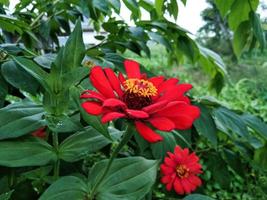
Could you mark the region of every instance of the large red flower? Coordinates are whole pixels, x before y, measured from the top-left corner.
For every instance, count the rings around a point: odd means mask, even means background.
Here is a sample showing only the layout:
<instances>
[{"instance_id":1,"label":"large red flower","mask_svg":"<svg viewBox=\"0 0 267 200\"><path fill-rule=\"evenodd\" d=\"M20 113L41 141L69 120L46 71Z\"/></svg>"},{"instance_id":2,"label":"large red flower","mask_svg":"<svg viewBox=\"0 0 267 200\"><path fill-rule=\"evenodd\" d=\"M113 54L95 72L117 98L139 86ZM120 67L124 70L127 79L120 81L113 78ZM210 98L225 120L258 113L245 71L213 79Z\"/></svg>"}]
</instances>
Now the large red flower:
<instances>
[{"instance_id":1,"label":"large red flower","mask_svg":"<svg viewBox=\"0 0 267 200\"><path fill-rule=\"evenodd\" d=\"M182 149L178 146L176 146L174 152L175 153L172 153L168 152L168 156L164 158L164 163L160 165L162 175L161 182L166 185L166 188L169 192L173 187L177 194L181 195L190 193L196 189L196 188L202 184L200 179L197 175L203 172L201 170L202 166L198 163L199 159L194 152L190 154L188 148Z\"/></svg>"},{"instance_id":2,"label":"large red flower","mask_svg":"<svg viewBox=\"0 0 267 200\"><path fill-rule=\"evenodd\" d=\"M163 138L150 127L163 131L171 131L174 129L182 130L190 128L195 119L199 117L200 112L197 106L190 105L190 99L183 94L192 88L192 84L178 84L179 80L175 78L166 79L162 76L147 78L145 74L141 74L138 62L126 59L124 63L127 76L127 79L120 72L117 76L112 69L108 68L103 69L99 66L93 67L89 76L91 83L98 91L87 90L82 93L81 98L84 99L88 99L82 105L86 112L92 115L101 115L102 124L118 118L126 118L134 121L136 129L144 139L150 142L154 142L161 141Z\"/></svg>"}]
</instances>

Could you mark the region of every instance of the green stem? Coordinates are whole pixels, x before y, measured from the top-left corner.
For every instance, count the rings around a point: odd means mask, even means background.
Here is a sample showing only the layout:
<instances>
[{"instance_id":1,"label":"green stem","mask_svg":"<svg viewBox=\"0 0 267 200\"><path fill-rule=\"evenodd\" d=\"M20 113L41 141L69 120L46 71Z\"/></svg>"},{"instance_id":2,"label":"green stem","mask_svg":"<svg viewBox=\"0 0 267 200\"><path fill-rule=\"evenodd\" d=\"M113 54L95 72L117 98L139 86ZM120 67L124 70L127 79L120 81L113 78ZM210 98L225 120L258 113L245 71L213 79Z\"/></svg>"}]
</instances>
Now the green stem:
<instances>
[{"instance_id":1,"label":"green stem","mask_svg":"<svg viewBox=\"0 0 267 200\"><path fill-rule=\"evenodd\" d=\"M54 171L54 178L55 180L58 179L59 175L60 165L60 159L57 158L56 162L55 160ZM58 140L58 134L57 132L53 132L52 134L53 140L53 145L56 152L58 155L58 149L59 145Z\"/></svg>"},{"instance_id":2,"label":"green stem","mask_svg":"<svg viewBox=\"0 0 267 200\"><path fill-rule=\"evenodd\" d=\"M104 179L108 173L115 157L117 156L120 151L127 143L131 138L133 133L132 129L131 128L132 125L129 124L126 130L122 139L112 154L104 171L100 178L98 179L96 183L93 187L90 195L91 199L93 199L96 191L101 183Z\"/></svg>"}]
</instances>

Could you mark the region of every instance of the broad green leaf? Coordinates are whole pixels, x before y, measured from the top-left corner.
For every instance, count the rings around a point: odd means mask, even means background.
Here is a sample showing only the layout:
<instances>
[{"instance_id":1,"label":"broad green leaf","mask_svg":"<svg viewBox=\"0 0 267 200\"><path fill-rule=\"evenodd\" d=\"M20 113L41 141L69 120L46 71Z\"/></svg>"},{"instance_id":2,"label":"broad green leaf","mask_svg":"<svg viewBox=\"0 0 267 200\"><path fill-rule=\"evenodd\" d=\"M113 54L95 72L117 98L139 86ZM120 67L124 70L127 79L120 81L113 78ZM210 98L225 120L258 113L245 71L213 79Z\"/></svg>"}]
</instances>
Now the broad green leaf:
<instances>
[{"instance_id":1,"label":"broad green leaf","mask_svg":"<svg viewBox=\"0 0 267 200\"><path fill-rule=\"evenodd\" d=\"M41 166L55 161L57 156L52 147L52 146L43 140L36 138L30 138L32 139L28 139L17 141L1 141L0 144L0 166L13 167L36 166Z\"/></svg>"},{"instance_id":2,"label":"broad green leaf","mask_svg":"<svg viewBox=\"0 0 267 200\"><path fill-rule=\"evenodd\" d=\"M97 0L93 0L92 3L94 7L105 13L108 13L109 11L108 0L100 0L102 1Z\"/></svg>"},{"instance_id":3,"label":"broad green leaf","mask_svg":"<svg viewBox=\"0 0 267 200\"><path fill-rule=\"evenodd\" d=\"M259 134L264 138L267 140L267 124L265 123L261 120L255 116L254 116L250 114L245 114L241 116L242 118L248 126Z\"/></svg>"},{"instance_id":4,"label":"broad green leaf","mask_svg":"<svg viewBox=\"0 0 267 200\"><path fill-rule=\"evenodd\" d=\"M85 130L74 134L69 137L62 142L59 148L59 154L60 158L68 162L74 162L80 160L84 158L89 154L94 152L98 150L111 143L111 140L109 140L101 134L94 129L90 127ZM114 131L110 134L111 136L112 137L117 137L121 135L121 131Z\"/></svg>"},{"instance_id":5,"label":"broad green leaf","mask_svg":"<svg viewBox=\"0 0 267 200\"><path fill-rule=\"evenodd\" d=\"M7 83L2 76L2 74L0 74L0 108L2 108L4 106L5 98L8 93L8 85Z\"/></svg>"},{"instance_id":6,"label":"broad green leaf","mask_svg":"<svg viewBox=\"0 0 267 200\"><path fill-rule=\"evenodd\" d=\"M250 16L250 20L252 24L254 35L257 39L259 42L261 49L263 50L265 46L266 41L265 40L265 35L262 28L261 24L261 20L260 19L259 14L255 13L256 12L251 11L249 15Z\"/></svg>"},{"instance_id":7,"label":"broad green leaf","mask_svg":"<svg viewBox=\"0 0 267 200\"><path fill-rule=\"evenodd\" d=\"M245 164L244 166L241 160L241 158L242 158L240 154L233 151L229 149L224 148L223 151L224 159L231 168L238 174L242 177L244 176L245 168Z\"/></svg>"},{"instance_id":8,"label":"broad green leaf","mask_svg":"<svg viewBox=\"0 0 267 200\"><path fill-rule=\"evenodd\" d=\"M120 0L110 0L109 2L112 7L114 8L115 12L119 14L120 12L121 5Z\"/></svg>"},{"instance_id":9,"label":"broad green leaf","mask_svg":"<svg viewBox=\"0 0 267 200\"><path fill-rule=\"evenodd\" d=\"M250 22L248 21L244 21L239 25L237 29L234 33L233 44L233 48L236 56L239 57L240 57L242 53L243 53L246 48L247 50L249 46L248 41L248 39L251 34L250 26Z\"/></svg>"},{"instance_id":10,"label":"broad green leaf","mask_svg":"<svg viewBox=\"0 0 267 200\"><path fill-rule=\"evenodd\" d=\"M34 131L43 126L44 126L44 121L43 119L44 111L42 107L31 102L23 101L24 102L20 102L12 104L11 104L1 109L0 110L0 139L14 138L27 134L29 134Z\"/></svg>"},{"instance_id":11,"label":"broad green leaf","mask_svg":"<svg viewBox=\"0 0 267 200\"><path fill-rule=\"evenodd\" d=\"M155 159L163 159L167 154L167 152L173 152L174 149L177 144L176 143L175 138L172 132L161 132L157 131L164 139L161 141L154 144L151 144L151 147L152 153Z\"/></svg>"},{"instance_id":12,"label":"broad green leaf","mask_svg":"<svg viewBox=\"0 0 267 200\"><path fill-rule=\"evenodd\" d=\"M39 84L34 77L33 77L17 64L13 61L8 61L3 64L1 68L2 74L7 82L11 84L13 86L17 88L35 95L40 85Z\"/></svg>"},{"instance_id":13,"label":"broad green leaf","mask_svg":"<svg viewBox=\"0 0 267 200\"><path fill-rule=\"evenodd\" d=\"M84 200L88 196L87 189L87 184L81 179L77 177L73 176L67 176L61 178L48 187L48 189L43 193L39 199L40 200L66 200L70 199L75 200Z\"/></svg>"},{"instance_id":14,"label":"broad green leaf","mask_svg":"<svg viewBox=\"0 0 267 200\"><path fill-rule=\"evenodd\" d=\"M134 18L135 19L136 19L140 16L140 12L138 4L136 0L122 0L127 8L131 11Z\"/></svg>"},{"instance_id":15,"label":"broad green leaf","mask_svg":"<svg viewBox=\"0 0 267 200\"><path fill-rule=\"evenodd\" d=\"M172 48L170 42L168 40L158 33L154 32L149 32L148 35L149 35L151 39L160 44L164 45L168 50L172 50Z\"/></svg>"},{"instance_id":16,"label":"broad green leaf","mask_svg":"<svg viewBox=\"0 0 267 200\"><path fill-rule=\"evenodd\" d=\"M46 89L50 88L49 87L46 82L45 80L46 80L48 73L44 71L41 67L31 60L21 57L13 57L13 60L26 71L31 75Z\"/></svg>"},{"instance_id":17,"label":"broad green leaf","mask_svg":"<svg viewBox=\"0 0 267 200\"><path fill-rule=\"evenodd\" d=\"M24 22L26 21L19 20L16 18L8 15L0 14L0 28L8 32L12 32L13 33L18 32L16 33L22 34L23 32L23 30L27 30L29 26Z\"/></svg>"},{"instance_id":18,"label":"broad green leaf","mask_svg":"<svg viewBox=\"0 0 267 200\"><path fill-rule=\"evenodd\" d=\"M214 2L216 5L216 6L219 10L222 17L225 17L227 13L231 11L231 8L232 4L236 1L234 0L214 0Z\"/></svg>"},{"instance_id":19,"label":"broad green leaf","mask_svg":"<svg viewBox=\"0 0 267 200\"><path fill-rule=\"evenodd\" d=\"M142 157L131 157L127 158L115 159L112 164L110 169L106 177L103 181L98 188L96 192L96 199L101 200L115 200L124 199L131 200L142 199L150 190L156 179L158 164L158 162L154 160L148 160ZM104 169L108 162L109 161L105 160L97 163L92 169L88 178L90 186L94 185L100 174L102 174Z\"/></svg>"},{"instance_id":20,"label":"broad green leaf","mask_svg":"<svg viewBox=\"0 0 267 200\"><path fill-rule=\"evenodd\" d=\"M213 109L213 114L215 118L215 122L218 129L226 133L231 137L232 133L235 133L242 137L243 137L247 138L249 134L247 129L246 125L242 119L239 115L233 112L226 108L222 107L221 107L214 110Z\"/></svg>"},{"instance_id":21,"label":"broad green leaf","mask_svg":"<svg viewBox=\"0 0 267 200\"><path fill-rule=\"evenodd\" d=\"M184 198L182 199L185 200L214 200L214 199L205 195L199 194L191 194L189 195L188 195Z\"/></svg>"},{"instance_id":22,"label":"broad green leaf","mask_svg":"<svg viewBox=\"0 0 267 200\"><path fill-rule=\"evenodd\" d=\"M230 28L234 31L236 31L238 27L241 23L242 22L249 20L249 14L251 10L251 8L255 11L258 6L259 2L259 0L250 0L250 3L249 1L239 0L235 0L235 1L232 5L230 15L229 13L228 21Z\"/></svg>"},{"instance_id":23,"label":"broad green leaf","mask_svg":"<svg viewBox=\"0 0 267 200\"><path fill-rule=\"evenodd\" d=\"M66 88L73 86L74 84L78 84L81 80L88 76L89 72L89 69L85 67L79 67L77 68L76 68L64 74L62 78L64 85L65 89Z\"/></svg>"},{"instance_id":24,"label":"broad green leaf","mask_svg":"<svg viewBox=\"0 0 267 200\"><path fill-rule=\"evenodd\" d=\"M256 163L258 165L263 169L266 170L267 166L267 158L266 153L267 155L267 145L265 145L265 146L261 148L256 150L254 154L254 158L253 159Z\"/></svg>"},{"instance_id":25,"label":"broad green leaf","mask_svg":"<svg viewBox=\"0 0 267 200\"><path fill-rule=\"evenodd\" d=\"M163 14L163 10L164 0L155 0L155 8L157 12L158 16L161 16L159 17L163 16L164 12Z\"/></svg>"},{"instance_id":26,"label":"broad green leaf","mask_svg":"<svg viewBox=\"0 0 267 200\"><path fill-rule=\"evenodd\" d=\"M204 106L200 104L198 104L198 106L201 110L201 114L200 118L197 119L194 123L195 128L196 128L200 135L202 135L208 139L212 144L216 146L217 144L217 131L216 126L214 122L209 109Z\"/></svg>"},{"instance_id":27,"label":"broad green leaf","mask_svg":"<svg viewBox=\"0 0 267 200\"><path fill-rule=\"evenodd\" d=\"M178 14L178 5L177 0L171 0L170 4L169 5L169 9L168 9L170 14L173 15L174 19L177 20Z\"/></svg>"},{"instance_id":28,"label":"broad green leaf","mask_svg":"<svg viewBox=\"0 0 267 200\"><path fill-rule=\"evenodd\" d=\"M179 36L177 40L177 47L179 52L181 52L189 58L193 63L198 59L199 55L199 50L195 42L191 41L193 40L186 36Z\"/></svg>"},{"instance_id":29,"label":"broad green leaf","mask_svg":"<svg viewBox=\"0 0 267 200\"><path fill-rule=\"evenodd\" d=\"M64 73L68 72L73 69L80 66L83 59L84 58L85 48L83 41L82 34L81 22L82 21L78 20L73 31L69 37L64 48L61 48L60 52L58 54L54 63L56 64L51 69L55 74L60 75Z\"/></svg>"},{"instance_id":30,"label":"broad green leaf","mask_svg":"<svg viewBox=\"0 0 267 200\"><path fill-rule=\"evenodd\" d=\"M34 60L35 62L44 68L50 69L51 68L51 64L55 61L56 55L54 54L48 53L50 54L46 54L35 57Z\"/></svg>"},{"instance_id":31,"label":"broad green leaf","mask_svg":"<svg viewBox=\"0 0 267 200\"><path fill-rule=\"evenodd\" d=\"M10 199L12 194L14 190L12 190L3 194L0 194L0 200L9 200Z\"/></svg>"}]
</instances>

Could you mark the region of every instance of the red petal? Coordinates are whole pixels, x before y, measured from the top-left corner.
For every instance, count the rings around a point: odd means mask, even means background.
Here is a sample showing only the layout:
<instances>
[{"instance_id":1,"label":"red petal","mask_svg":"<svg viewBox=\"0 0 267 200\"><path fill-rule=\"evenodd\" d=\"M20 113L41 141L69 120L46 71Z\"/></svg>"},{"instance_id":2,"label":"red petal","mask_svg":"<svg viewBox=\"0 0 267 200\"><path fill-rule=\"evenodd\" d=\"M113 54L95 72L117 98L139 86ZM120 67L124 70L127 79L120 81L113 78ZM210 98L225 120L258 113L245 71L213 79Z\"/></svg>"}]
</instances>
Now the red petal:
<instances>
[{"instance_id":1,"label":"red petal","mask_svg":"<svg viewBox=\"0 0 267 200\"><path fill-rule=\"evenodd\" d=\"M177 164L176 163L176 162L168 157L165 157L164 159L164 163L169 166L175 168Z\"/></svg>"},{"instance_id":2,"label":"red petal","mask_svg":"<svg viewBox=\"0 0 267 200\"><path fill-rule=\"evenodd\" d=\"M192 189L196 189L195 188L186 178L182 179L181 178L181 183L183 188L186 194L187 192L187 194L190 193L191 193Z\"/></svg>"},{"instance_id":3,"label":"red petal","mask_svg":"<svg viewBox=\"0 0 267 200\"><path fill-rule=\"evenodd\" d=\"M122 85L125 81L125 79L122 73L120 72L119 73L118 78L120 81Z\"/></svg>"},{"instance_id":4,"label":"red petal","mask_svg":"<svg viewBox=\"0 0 267 200\"><path fill-rule=\"evenodd\" d=\"M118 99L112 98L110 98L106 100L103 102L103 107L121 107L126 108L126 104L120 100Z\"/></svg>"},{"instance_id":5,"label":"red petal","mask_svg":"<svg viewBox=\"0 0 267 200\"><path fill-rule=\"evenodd\" d=\"M175 126L175 129L181 130L185 130L191 128L194 121L194 119L190 116L182 115L178 115L180 116L176 116L172 118L169 118L174 122Z\"/></svg>"},{"instance_id":6,"label":"red petal","mask_svg":"<svg viewBox=\"0 0 267 200\"><path fill-rule=\"evenodd\" d=\"M179 81L179 80L175 78L171 78L165 81L161 84L159 85L158 89L158 93L162 93L163 92L170 87L176 85Z\"/></svg>"},{"instance_id":7,"label":"red petal","mask_svg":"<svg viewBox=\"0 0 267 200\"><path fill-rule=\"evenodd\" d=\"M166 175L168 176L164 176L161 178L161 182L164 184L166 184L172 181L172 179L170 175Z\"/></svg>"},{"instance_id":8,"label":"red petal","mask_svg":"<svg viewBox=\"0 0 267 200\"><path fill-rule=\"evenodd\" d=\"M194 175L192 175L188 177L188 179L190 182L191 183L198 187L199 186L203 185L202 184L202 182L200 178Z\"/></svg>"},{"instance_id":9,"label":"red petal","mask_svg":"<svg viewBox=\"0 0 267 200\"><path fill-rule=\"evenodd\" d=\"M90 75L90 80L94 87L102 94L106 97L113 98L115 97L113 90L107 78L104 73L102 68L100 66L96 66L92 68Z\"/></svg>"},{"instance_id":10,"label":"red petal","mask_svg":"<svg viewBox=\"0 0 267 200\"><path fill-rule=\"evenodd\" d=\"M173 175L171 174L175 173L175 168L167 166L168 165L162 164L160 165L161 173L164 175Z\"/></svg>"},{"instance_id":11,"label":"red petal","mask_svg":"<svg viewBox=\"0 0 267 200\"><path fill-rule=\"evenodd\" d=\"M164 117L154 117L147 120L153 125L153 126L159 130L164 131L170 131L174 129L175 128L175 124L169 119Z\"/></svg>"},{"instance_id":12,"label":"red petal","mask_svg":"<svg viewBox=\"0 0 267 200\"><path fill-rule=\"evenodd\" d=\"M152 104L143 108L142 110L150 114L151 113L157 112L158 111L164 108L164 106L168 104L168 102L166 101L159 101L159 102Z\"/></svg>"},{"instance_id":13,"label":"red petal","mask_svg":"<svg viewBox=\"0 0 267 200\"><path fill-rule=\"evenodd\" d=\"M149 142L153 143L158 142L163 140L163 139L160 135L156 133L151 129L143 123L139 121L135 121L135 126L137 130L142 137Z\"/></svg>"},{"instance_id":14,"label":"red petal","mask_svg":"<svg viewBox=\"0 0 267 200\"><path fill-rule=\"evenodd\" d=\"M87 113L91 114L92 115L100 115L102 112L102 107L99 103L90 101L85 101L87 102L83 102L81 105Z\"/></svg>"},{"instance_id":15,"label":"red petal","mask_svg":"<svg viewBox=\"0 0 267 200\"><path fill-rule=\"evenodd\" d=\"M123 95L123 91L122 91L120 82L118 78L115 74L113 70L109 68L105 68L107 69L104 69L105 73L106 74L109 81L113 89L115 90L119 97L121 97Z\"/></svg>"},{"instance_id":16,"label":"red petal","mask_svg":"<svg viewBox=\"0 0 267 200\"><path fill-rule=\"evenodd\" d=\"M158 77L153 77L149 79L148 80L153 83L153 84L157 89L159 85L164 81L164 77L162 76L156 76Z\"/></svg>"},{"instance_id":17,"label":"red petal","mask_svg":"<svg viewBox=\"0 0 267 200\"><path fill-rule=\"evenodd\" d=\"M102 116L101 121L102 123L106 123L115 119L121 118L125 117L125 114L117 112L111 112L109 113L108 113Z\"/></svg>"},{"instance_id":18,"label":"red petal","mask_svg":"<svg viewBox=\"0 0 267 200\"><path fill-rule=\"evenodd\" d=\"M192 88L192 85L190 84L178 84L180 85L172 86L166 89L166 91L159 99L159 100L163 100L174 101L180 98L182 97L180 96L184 96L184 93Z\"/></svg>"},{"instance_id":19,"label":"red petal","mask_svg":"<svg viewBox=\"0 0 267 200\"><path fill-rule=\"evenodd\" d=\"M141 119L147 118L150 116L145 112L140 110L126 109L127 114L131 117Z\"/></svg>"},{"instance_id":20,"label":"red petal","mask_svg":"<svg viewBox=\"0 0 267 200\"><path fill-rule=\"evenodd\" d=\"M128 79L133 78L135 78L140 79L141 77L140 69L139 65L140 64L132 60L125 60L124 63L125 68Z\"/></svg>"},{"instance_id":21,"label":"red petal","mask_svg":"<svg viewBox=\"0 0 267 200\"><path fill-rule=\"evenodd\" d=\"M174 189L177 194L182 195L184 194L184 190L182 186L181 182L179 178L176 178L173 185L174 185Z\"/></svg>"},{"instance_id":22,"label":"red petal","mask_svg":"<svg viewBox=\"0 0 267 200\"><path fill-rule=\"evenodd\" d=\"M89 90L87 90L83 92L80 97L81 99L88 98L94 98L98 100L103 101L105 100L105 97L101 94L97 92Z\"/></svg>"}]
</instances>

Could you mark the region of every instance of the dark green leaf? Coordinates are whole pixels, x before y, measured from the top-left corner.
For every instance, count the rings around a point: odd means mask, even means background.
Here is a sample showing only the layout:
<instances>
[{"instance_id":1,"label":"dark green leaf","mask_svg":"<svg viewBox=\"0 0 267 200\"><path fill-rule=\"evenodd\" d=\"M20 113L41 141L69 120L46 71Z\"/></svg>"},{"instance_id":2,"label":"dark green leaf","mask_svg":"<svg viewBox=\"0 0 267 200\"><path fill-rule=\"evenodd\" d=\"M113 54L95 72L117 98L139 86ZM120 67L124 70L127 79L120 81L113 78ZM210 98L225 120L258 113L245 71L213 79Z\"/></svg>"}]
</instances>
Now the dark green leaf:
<instances>
[{"instance_id":1,"label":"dark green leaf","mask_svg":"<svg viewBox=\"0 0 267 200\"><path fill-rule=\"evenodd\" d=\"M140 12L138 4L136 0L123 0L124 3L129 10L131 10L133 16L136 20L140 15Z\"/></svg>"},{"instance_id":2,"label":"dark green leaf","mask_svg":"<svg viewBox=\"0 0 267 200\"><path fill-rule=\"evenodd\" d=\"M255 116L254 116L250 114L245 114L241 116L242 118L248 126L259 134L264 138L267 139L267 124L265 123L261 120Z\"/></svg>"},{"instance_id":3,"label":"dark green leaf","mask_svg":"<svg viewBox=\"0 0 267 200\"><path fill-rule=\"evenodd\" d=\"M9 200L10 199L12 194L14 190L12 190L3 194L0 194L0 200Z\"/></svg>"},{"instance_id":4,"label":"dark green leaf","mask_svg":"<svg viewBox=\"0 0 267 200\"><path fill-rule=\"evenodd\" d=\"M40 139L36 138L32 138L32 139L23 140L19 141L1 141L0 144L0 165L10 167L36 166L46 165L47 164L56 160L56 154L53 149L51 145Z\"/></svg>"},{"instance_id":5,"label":"dark green leaf","mask_svg":"<svg viewBox=\"0 0 267 200\"><path fill-rule=\"evenodd\" d=\"M0 108L2 108L4 106L5 98L8 93L8 85L7 83L2 76L2 74L0 74Z\"/></svg>"},{"instance_id":6,"label":"dark green leaf","mask_svg":"<svg viewBox=\"0 0 267 200\"><path fill-rule=\"evenodd\" d=\"M198 106L201 110L201 114L200 118L197 119L194 123L194 125L198 132L209 140L212 144L216 146L217 144L217 130L214 122L209 109L202 105L198 104Z\"/></svg>"},{"instance_id":7,"label":"dark green leaf","mask_svg":"<svg viewBox=\"0 0 267 200\"><path fill-rule=\"evenodd\" d=\"M222 107L219 108L214 110L213 112L215 119L215 121L217 128L226 133L231 137L232 133L235 133L242 137L248 137L248 131L246 125L242 119L239 115L233 112L226 108Z\"/></svg>"},{"instance_id":8,"label":"dark green leaf","mask_svg":"<svg viewBox=\"0 0 267 200\"><path fill-rule=\"evenodd\" d=\"M13 86L19 89L23 90L32 94L35 95L39 87L39 84L34 77L33 77L22 68L19 66L13 61L8 61L3 64L1 70L5 80Z\"/></svg>"},{"instance_id":9,"label":"dark green leaf","mask_svg":"<svg viewBox=\"0 0 267 200\"><path fill-rule=\"evenodd\" d=\"M87 156L88 156L89 153L92 153L102 148L108 144L112 142L109 140L101 134L96 131L96 130L92 128L89 128L84 131L73 134L62 142L59 148L59 154L60 158L66 161L70 162L74 162L82 159ZM121 135L121 132L117 131L113 131L110 135L112 136L110 137L117 137Z\"/></svg>"},{"instance_id":10,"label":"dark green leaf","mask_svg":"<svg viewBox=\"0 0 267 200\"><path fill-rule=\"evenodd\" d=\"M237 29L234 33L233 44L233 48L236 56L239 57L243 52L245 50L249 47L248 43L248 39L251 33L250 26L250 25L249 21L244 21L239 25Z\"/></svg>"},{"instance_id":11,"label":"dark green leaf","mask_svg":"<svg viewBox=\"0 0 267 200\"><path fill-rule=\"evenodd\" d=\"M108 13L109 11L108 0L100 0L102 1L97 0L93 0L92 3L94 7L105 13Z\"/></svg>"},{"instance_id":12,"label":"dark green leaf","mask_svg":"<svg viewBox=\"0 0 267 200\"><path fill-rule=\"evenodd\" d=\"M24 102L20 102L12 104L11 104L1 109L0 110L0 139L14 138L17 137L27 134L29 134L34 131L43 126L44 126L44 121L42 118L44 114L44 111L42 107L31 102L22 101Z\"/></svg>"},{"instance_id":13,"label":"dark green leaf","mask_svg":"<svg viewBox=\"0 0 267 200\"><path fill-rule=\"evenodd\" d=\"M254 35L257 39L259 42L261 49L263 50L265 46L265 35L262 28L261 24L261 20L260 19L259 14L255 13L256 12L251 11L249 15L250 16L250 20L252 24Z\"/></svg>"},{"instance_id":14,"label":"dark green leaf","mask_svg":"<svg viewBox=\"0 0 267 200\"><path fill-rule=\"evenodd\" d=\"M39 200L65 200L69 199L76 200L84 200L88 194L87 193L87 186L85 182L79 178L77 177L71 176L67 176L61 178L51 185L41 196Z\"/></svg>"},{"instance_id":15,"label":"dark green leaf","mask_svg":"<svg viewBox=\"0 0 267 200\"><path fill-rule=\"evenodd\" d=\"M114 8L115 12L119 14L120 13L120 9L121 5L120 0L110 0L109 2L113 8Z\"/></svg>"},{"instance_id":16,"label":"dark green leaf","mask_svg":"<svg viewBox=\"0 0 267 200\"><path fill-rule=\"evenodd\" d=\"M97 190L96 199L103 200L114 200L125 199L129 200L142 199L150 190L155 181L157 173L158 162L154 160L148 160L141 157L132 157L128 158L115 159L106 177L101 184ZM102 174L104 169L108 162L109 161L105 160L97 163L92 169L88 179L90 186L94 185L100 174Z\"/></svg>"},{"instance_id":17,"label":"dark green leaf","mask_svg":"<svg viewBox=\"0 0 267 200\"><path fill-rule=\"evenodd\" d=\"M56 55L54 54L43 54L45 55L41 55L34 58L34 61L44 68L50 69L51 68L51 64L55 61Z\"/></svg>"},{"instance_id":18,"label":"dark green leaf","mask_svg":"<svg viewBox=\"0 0 267 200\"><path fill-rule=\"evenodd\" d=\"M188 195L184 198L182 199L185 200L214 200L214 199L205 195L199 194L190 194L192 195Z\"/></svg>"}]
</instances>

